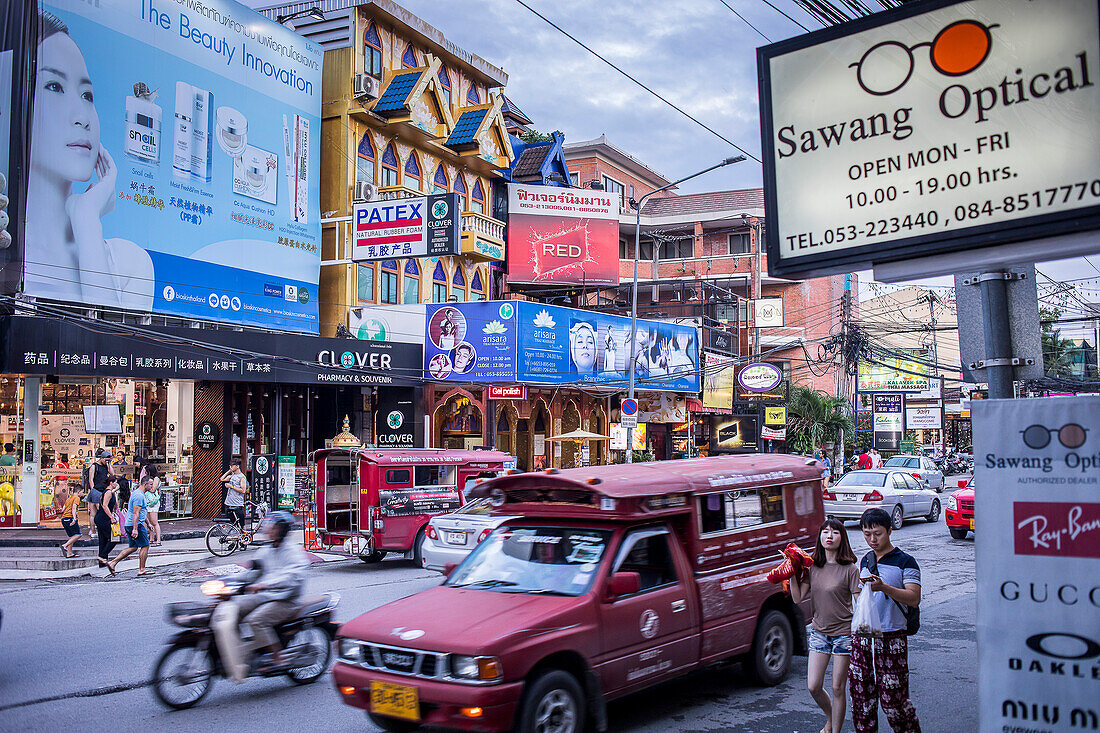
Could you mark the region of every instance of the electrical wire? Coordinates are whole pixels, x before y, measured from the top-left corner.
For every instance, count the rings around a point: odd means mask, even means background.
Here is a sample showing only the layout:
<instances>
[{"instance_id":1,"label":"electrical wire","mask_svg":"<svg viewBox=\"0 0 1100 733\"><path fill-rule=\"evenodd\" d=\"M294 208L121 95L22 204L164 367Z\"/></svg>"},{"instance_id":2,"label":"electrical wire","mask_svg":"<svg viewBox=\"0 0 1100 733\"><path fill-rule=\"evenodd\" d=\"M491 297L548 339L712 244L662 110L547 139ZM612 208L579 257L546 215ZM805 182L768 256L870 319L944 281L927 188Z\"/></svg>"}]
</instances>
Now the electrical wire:
<instances>
[{"instance_id":1,"label":"electrical wire","mask_svg":"<svg viewBox=\"0 0 1100 733\"><path fill-rule=\"evenodd\" d=\"M717 0L727 8L737 17L747 25L754 31L770 43L772 40L757 28L736 10L725 0Z\"/></svg>"},{"instance_id":2,"label":"electrical wire","mask_svg":"<svg viewBox=\"0 0 1100 733\"><path fill-rule=\"evenodd\" d=\"M737 144L646 85L571 34L553 21L535 9L524 0L515 0L515 1L590 53L652 95L716 137L729 145L757 163L762 163L760 158Z\"/></svg>"}]
</instances>

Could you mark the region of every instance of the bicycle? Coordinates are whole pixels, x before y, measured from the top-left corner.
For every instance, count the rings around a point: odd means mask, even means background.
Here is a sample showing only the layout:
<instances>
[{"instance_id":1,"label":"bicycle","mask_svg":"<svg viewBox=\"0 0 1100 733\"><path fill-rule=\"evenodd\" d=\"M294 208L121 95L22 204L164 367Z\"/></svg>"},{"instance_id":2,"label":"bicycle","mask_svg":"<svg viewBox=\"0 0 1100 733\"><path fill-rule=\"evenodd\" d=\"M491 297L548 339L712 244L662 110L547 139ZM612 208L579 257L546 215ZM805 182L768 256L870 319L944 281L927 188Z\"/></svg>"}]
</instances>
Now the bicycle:
<instances>
[{"instance_id":1,"label":"bicycle","mask_svg":"<svg viewBox=\"0 0 1100 733\"><path fill-rule=\"evenodd\" d=\"M231 517L217 517L206 533L205 539L208 550L216 557L226 557L239 550L244 551L253 541L256 530L266 516L268 509L266 504L257 504L250 502L246 502L244 507L247 524L247 528L238 523Z\"/></svg>"}]
</instances>

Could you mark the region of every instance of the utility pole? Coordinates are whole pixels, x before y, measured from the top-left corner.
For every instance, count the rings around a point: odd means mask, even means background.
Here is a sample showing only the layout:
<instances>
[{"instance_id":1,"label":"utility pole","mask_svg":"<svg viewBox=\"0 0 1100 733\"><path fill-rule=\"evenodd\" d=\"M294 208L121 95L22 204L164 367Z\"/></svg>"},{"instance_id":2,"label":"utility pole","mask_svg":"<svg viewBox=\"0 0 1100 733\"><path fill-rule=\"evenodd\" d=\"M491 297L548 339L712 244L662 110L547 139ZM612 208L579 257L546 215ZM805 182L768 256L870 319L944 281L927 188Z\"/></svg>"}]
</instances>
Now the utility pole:
<instances>
[{"instance_id":1,"label":"utility pole","mask_svg":"<svg viewBox=\"0 0 1100 733\"><path fill-rule=\"evenodd\" d=\"M848 401L848 375L847 348L851 318L851 282L852 274L845 274L844 291L841 303L841 320L842 324L840 357L837 369L837 395ZM839 436L839 449L836 455L839 456L839 465L834 455L834 475L838 475L843 467L845 459L845 448L844 431L840 431ZM853 445L856 437L853 432Z\"/></svg>"},{"instance_id":2,"label":"utility pole","mask_svg":"<svg viewBox=\"0 0 1100 733\"><path fill-rule=\"evenodd\" d=\"M754 270L753 274L754 290L753 310L754 342L753 357L754 361L759 361L761 352L760 345L760 328L757 321L756 312L761 295L761 271L762 267L760 234L759 227L759 220L754 217L749 219L750 231L750 237L754 251Z\"/></svg>"},{"instance_id":3,"label":"utility pole","mask_svg":"<svg viewBox=\"0 0 1100 733\"><path fill-rule=\"evenodd\" d=\"M938 385L937 393L940 417L939 442L939 452L942 457L946 450L945 429L945 410L943 392L943 382L939 375L938 358L938 340L936 319L934 311L934 304L939 300L933 291L929 291L926 297L929 308L932 337L932 356L931 361L933 370L932 374Z\"/></svg>"}]
</instances>

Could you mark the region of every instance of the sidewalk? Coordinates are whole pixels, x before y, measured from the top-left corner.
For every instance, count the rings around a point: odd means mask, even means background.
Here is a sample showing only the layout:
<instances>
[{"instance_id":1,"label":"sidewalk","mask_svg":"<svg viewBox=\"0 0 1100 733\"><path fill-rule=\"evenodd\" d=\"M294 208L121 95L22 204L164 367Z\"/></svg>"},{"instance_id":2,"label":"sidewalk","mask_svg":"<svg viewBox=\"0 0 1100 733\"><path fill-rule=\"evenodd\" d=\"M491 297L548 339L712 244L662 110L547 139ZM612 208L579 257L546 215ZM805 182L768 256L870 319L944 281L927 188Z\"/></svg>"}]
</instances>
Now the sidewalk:
<instances>
[{"instance_id":1,"label":"sidewalk","mask_svg":"<svg viewBox=\"0 0 1100 733\"><path fill-rule=\"evenodd\" d=\"M85 540L74 550L79 557L70 559L63 557L58 548L64 538L63 530L62 537L49 543L43 538L38 546L8 547L0 549L0 581L62 579L86 576L107 577L110 573L97 565L96 558L98 547ZM196 530L189 530L199 536L170 539L166 533L163 546L151 547L146 566L153 569L171 568L175 571L187 570L187 564L197 573L220 575L235 572L240 569L238 564L251 558L254 545L249 551L236 553L224 558L215 557L207 550L204 536ZM117 567L118 576L137 577L138 559L136 552ZM346 554L306 552L312 563L348 560ZM300 546L302 539L301 531L294 531L289 538ZM127 543L119 542L111 552L111 558L116 556ZM205 521L203 533L210 523ZM49 530L37 534L50 534Z\"/></svg>"},{"instance_id":2,"label":"sidewalk","mask_svg":"<svg viewBox=\"0 0 1100 733\"><path fill-rule=\"evenodd\" d=\"M0 548L33 548L56 547L67 540L64 529L0 529ZM213 521L206 519L182 519L180 520L161 520L162 540L174 540L202 538ZM76 544L77 548L97 548L98 544L96 540L88 539L88 527L82 524L83 536ZM0 552L0 557L5 553Z\"/></svg>"}]
</instances>

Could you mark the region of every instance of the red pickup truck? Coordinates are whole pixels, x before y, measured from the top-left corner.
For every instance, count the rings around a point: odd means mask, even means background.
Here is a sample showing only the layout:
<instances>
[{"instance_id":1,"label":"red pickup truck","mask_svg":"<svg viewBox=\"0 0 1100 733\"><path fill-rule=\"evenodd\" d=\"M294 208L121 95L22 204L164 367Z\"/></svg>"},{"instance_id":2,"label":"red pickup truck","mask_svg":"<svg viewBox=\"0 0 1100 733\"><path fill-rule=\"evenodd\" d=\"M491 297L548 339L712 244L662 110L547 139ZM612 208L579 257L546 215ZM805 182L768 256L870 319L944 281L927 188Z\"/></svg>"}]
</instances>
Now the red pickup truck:
<instances>
[{"instance_id":1,"label":"red pickup truck","mask_svg":"<svg viewBox=\"0 0 1100 733\"><path fill-rule=\"evenodd\" d=\"M714 662L736 658L759 683L772 686L787 677L793 652L804 653L804 612L764 575L780 561L779 551L791 542L809 546L822 520L822 467L815 461L786 455L743 455L505 475L482 482L470 494L489 497L499 512L517 516L500 526L436 587L375 609L343 625L338 634L334 681L345 703L367 710L372 721L387 731L410 731L424 724L465 730L576 733L588 727L606 730L605 703Z\"/></svg>"}]
</instances>

